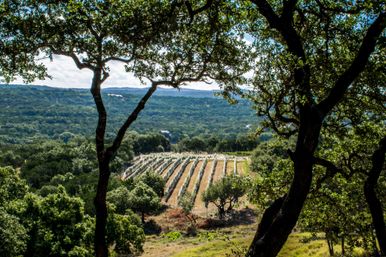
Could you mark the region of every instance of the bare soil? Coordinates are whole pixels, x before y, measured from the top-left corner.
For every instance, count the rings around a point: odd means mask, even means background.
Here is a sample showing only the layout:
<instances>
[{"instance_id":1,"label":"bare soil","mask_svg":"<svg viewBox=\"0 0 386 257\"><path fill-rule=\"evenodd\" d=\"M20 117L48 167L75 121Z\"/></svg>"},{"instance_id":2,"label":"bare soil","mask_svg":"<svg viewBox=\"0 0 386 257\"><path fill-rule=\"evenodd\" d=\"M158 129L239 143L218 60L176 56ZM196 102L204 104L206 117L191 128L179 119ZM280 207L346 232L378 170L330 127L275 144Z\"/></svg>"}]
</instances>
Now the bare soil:
<instances>
[{"instance_id":1,"label":"bare soil","mask_svg":"<svg viewBox=\"0 0 386 257\"><path fill-rule=\"evenodd\" d=\"M182 166L183 162L181 162L174 170L172 174L168 180L165 185L165 189L169 188L170 185L173 180L176 176L177 174L180 170Z\"/></svg>"},{"instance_id":2,"label":"bare soil","mask_svg":"<svg viewBox=\"0 0 386 257\"><path fill-rule=\"evenodd\" d=\"M234 160L232 159L228 160L227 161L227 175L232 175L234 171Z\"/></svg>"},{"instance_id":3,"label":"bare soil","mask_svg":"<svg viewBox=\"0 0 386 257\"><path fill-rule=\"evenodd\" d=\"M221 179L222 178L222 174L224 167L224 162L223 160L219 161L218 159L217 164L213 180L213 182L215 182Z\"/></svg>"},{"instance_id":4,"label":"bare soil","mask_svg":"<svg viewBox=\"0 0 386 257\"><path fill-rule=\"evenodd\" d=\"M190 161L190 162L186 167L182 175L177 183L175 188L172 194L167 203L169 205L172 207L177 207L178 203L178 194L181 187L182 187L185 180L188 175L190 169L193 164L194 160L194 159Z\"/></svg>"},{"instance_id":5,"label":"bare soil","mask_svg":"<svg viewBox=\"0 0 386 257\"><path fill-rule=\"evenodd\" d=\"M203 208L205 208L205 204L201 199L201 197L203 193L206 189L208 184L208 179L210 175L213 163L213 161L208 161L206 166L205 169L203 176L201 180L199 189L195 200L194 209L195 210Z\"/></svg>"},{"instance_id":6,"label":"bare soil","mask_svg":"<svg viewBox=\"0 0 386 257\"><path fill-rule=\"evenodd\" d=\"M244 170L244 165L245 161L238 161L237 164L237 174L242 175L244 175L245 171Z\"/></svg>"},{"instance_id":7,"label":"bare soil","mask_svg":"<svg viewBox=\"0 0 386 257\"><path fill-rule=\"evenodd\" d=\"M161 171L160 175L163 177L167 174L166 173L169 169L176 161L175 159L174 161Z\"/></svg>"},{"instance_id":8,"label":"bare soil","mask_svg":"<svg viewBox=\"0 0 386 257\"><path fill-rule=\"evenodd\" d=\"M193 174L193 176L192 176L187 189L188 192L192 193L199 171L200 170L203 163L203 162L204 161L200 160L197 165Z\"/></svg>"}]
</instances>

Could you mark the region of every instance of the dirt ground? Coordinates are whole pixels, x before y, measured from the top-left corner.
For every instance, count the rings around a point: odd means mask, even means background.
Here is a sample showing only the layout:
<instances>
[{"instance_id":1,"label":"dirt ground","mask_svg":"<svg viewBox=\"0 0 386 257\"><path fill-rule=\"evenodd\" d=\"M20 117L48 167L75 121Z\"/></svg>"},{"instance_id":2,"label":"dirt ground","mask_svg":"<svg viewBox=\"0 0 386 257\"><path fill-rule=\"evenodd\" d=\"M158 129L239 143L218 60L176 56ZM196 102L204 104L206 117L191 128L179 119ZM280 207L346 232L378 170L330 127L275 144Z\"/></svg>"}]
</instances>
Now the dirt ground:
<instances>
[{"instance_id":1,"label":"dirt ground","mask_svg":"<svg viewBox=\"0 0 386 257\"><path fill-rule=\"evenodd\" d=\"M182 211L181 209L175 208L169 208L160 215L156 216L147 217L147 220L151 220L157 224L160 224L160 229L159 234L147 235L143 254L140 256L147 257L168 257L190 248L195 247L207 243L207 241L201 241L200 236L192 237L188 237L184 236L184 240L170 241L163 236L165 233L177 231L183 234L188 230L189 220ZM222 233L239 235L241 231L248 231L249 234L255 230L257 216L254 210L250 209L241 209L234 213L233 218L229 218L227 222L220 221L216 218L213 218L214 213L205 218L195 215L195 218L197 223L198 233L204 233L212 231L215 233Z\"/></svg>"}]
</instances>

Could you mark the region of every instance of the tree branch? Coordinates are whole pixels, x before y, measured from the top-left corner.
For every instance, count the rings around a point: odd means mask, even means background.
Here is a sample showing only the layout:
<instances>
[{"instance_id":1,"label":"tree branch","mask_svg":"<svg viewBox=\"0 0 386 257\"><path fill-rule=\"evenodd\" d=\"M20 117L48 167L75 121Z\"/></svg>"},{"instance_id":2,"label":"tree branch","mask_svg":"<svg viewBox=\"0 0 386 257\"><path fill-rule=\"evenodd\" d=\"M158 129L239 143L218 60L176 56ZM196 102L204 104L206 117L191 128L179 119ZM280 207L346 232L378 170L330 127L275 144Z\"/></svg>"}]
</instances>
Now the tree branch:
<instances>
[{"instance_id":1,"label":"tree branch","mask_svg":"<svg viewBox=\"0 0 386 257\"><path fill-rule=\"evenodd\" d=\"M200 7L195 10L193 10L191 3L187 0L185 2L185 7L186 5L190 18L190 22L192 22L195 15L204 11L207 9L209 9L213 3L213 0L207 0L205 4L206 5L204 5Z\"/></svg>"},{"instance_id":2,"label":"tree branch","mask_svg":"<svg viewBox=\"0 0 386 257\"><path fill-rule=\"evenodd\" d=\"M356 7L352 9L345 9L341 7L329 7L323 4L320 0L316 0L316 2L320 8L321 9L322 9L333 12L341 14L341 13L350 14L356 14L360 13L360 11L364 8L359 8L358 6L354 6Z\"/></svg>"},{"instance_id":3,"label":"tree branch","mask_svg":"<svg viewBox=\"0 0 386 257\"><path fill-rule=\"evenodd\" d=\"M53 49L55 48L51 47L50 48L53 54L65 56L72 58L74 62L77 67L77 68L81 70L86 68L92 70L92 71L95 70L95 67L90 64L82 62L75 53L71 52L69 52L61 50Z\"/></svg>"},{"instance_id":4,"label":"tree branch","mask_svg":"<svg viewBox=\"0 0 386 257\"><path fill-rule=\"evenodd\" d=\"M270 25L272 27L280 31L280 18L274 11L269 3L265 0L251 0L258 8L261 14L266 18Z\"/></svg>"},{"instance_id":5,"label":"tree branch","mask_svg":"<svg viewBox=\"0 0 386 257\"><path fill-rule=\"evenodd\" d=\"M327 97L318 104L318 108L324 116L328 114L333 108L343 97L348 88L358 76L364 69L368 61L369 56L374 50L378 39L386 26L386 13L381 13L369 28L363 40L359 50L356 56L348 69L339 77L334 86L331 90Z\"/></svg>"},{"instance_id":6,"label":"tree branch","mask_svg":"<svg viewBox=\"0 0 386 257\"><path fill-rule=\"evenodd\" d=\"M298 1L296 0L286 0L285 2L284 0L283 8L281 16L281 19L286 22L288 22L292 24L292 19L295 8Z\"/></svg>"},{"instance_id":7,"label":"tree branch","mask_svg":"<svg viewBox=\"0 0 386 257\"><path fill-rule=\"evenodd\" d=\"M317 183L321 184L323 182L328 178L332 178L334 176L339 173L340 174L347 180L351 178L355 173L360 172L359 170L352 169L351 168L349 173L346 173L343 168L338 167L332 162L328 160L322 158L314 157L314 164L322 166L326 168L327 170L327 172Z\"/></svg>"},{"instance_id":8,"label":"tree branch","mask_svg":"<svg viewBox=\"0 0 386 257\"><path fill-rule=\"evenodd\" d=\"M265 0L251 0L258 8L260 12L267 20L270 26L278 30L286 43L289 51L293 55L303 62L303 65L300 67L295 67L294 72L294 77L296 85L299 86L300 93L306 97L309 103L314 103L313 97L310 88L309 79L310 81L310 67L309 67L301 38L292 25L292 18L297 1L293 0L287 0L284 5L283 12L286 11L286 13L283 13L284 17L279 17L274 11L269 3Z\"/></svg>"},{"instance_id":9,"label":"tree branch","mask_svg":"<svg viewBox=\"0 0 386 257\"><path fill-rule=\"evenodd\" d=\"M136 107L129 116L125 122L121 127L118 132L114 140L112 145L106 149L106 153L110 158L114 156L119 148L121 144L125 134L127 130L130 126L137 118L139 114L144 108L146 103L152 95L156 90L158 84L156 83L152 83L152 85L148 90L147 92L138 103Z\"/></svg>"},{"instance_id":10,"label":"tree branch","mask_svg":"<svg viewBox=\"0 0 386 257\"><path fill-rule=\"evenodd\" d=\"M134 58L134 57L126 59L125 58L110 56L112 57L109 57L103 60L104 63L106 63L110 61L117 61L122 62L127 64L131 62Z\"/></svg>"},{"instance_id":11,"label":"tree branch","mask_svg":"<svg viewBox=\"0 0 386 257\"><path fill-rule=\"evenodd\" d=\"M94 69L94 73L91 88L91 92L93 96L94 101L97 108L98 116L98 121L96 131L96 147L99 163L102 163L105 157L104 146L104 140L106 128L107 116L106 110L103 101L101 94L101 90L100 87L103 82L102 75L102 68Z\"/></svg>"}]
</instances>

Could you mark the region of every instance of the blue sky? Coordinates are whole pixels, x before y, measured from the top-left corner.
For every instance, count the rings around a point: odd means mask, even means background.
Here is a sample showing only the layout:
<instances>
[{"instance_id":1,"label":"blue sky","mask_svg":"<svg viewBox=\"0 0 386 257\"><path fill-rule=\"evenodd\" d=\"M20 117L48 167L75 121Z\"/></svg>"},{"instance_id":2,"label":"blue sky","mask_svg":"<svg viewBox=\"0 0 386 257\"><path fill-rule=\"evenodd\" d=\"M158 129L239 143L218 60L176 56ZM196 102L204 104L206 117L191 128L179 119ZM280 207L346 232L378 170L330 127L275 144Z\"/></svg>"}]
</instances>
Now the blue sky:
<instances>
[{"instance_id":1,"label":"blue sky","mask_svg":"<svg viewBox=\"0 0 386 257\"><path fill-rule=\"evenodd\" d=\"M92 77L92 71L84 69L80 71L74 63L71 58L63 56L54 55L52 63L49 59L42 60L48 70L48 72L52 77L52 79L40 80L35 81L30 84L39 85L44 85L52 87L71 88L89 88ZM104 82L103 87L144 87L149 86L141 84L139 80L129 73L125 72L123 64L116 62L109 62L110 70L110 77ZM214 84L198 83L191 83L185 87L188 88L206 90L211 90L218 89L218 86ZM11 83L24 84L20 78Z\"/></svg>"}]
</instances>

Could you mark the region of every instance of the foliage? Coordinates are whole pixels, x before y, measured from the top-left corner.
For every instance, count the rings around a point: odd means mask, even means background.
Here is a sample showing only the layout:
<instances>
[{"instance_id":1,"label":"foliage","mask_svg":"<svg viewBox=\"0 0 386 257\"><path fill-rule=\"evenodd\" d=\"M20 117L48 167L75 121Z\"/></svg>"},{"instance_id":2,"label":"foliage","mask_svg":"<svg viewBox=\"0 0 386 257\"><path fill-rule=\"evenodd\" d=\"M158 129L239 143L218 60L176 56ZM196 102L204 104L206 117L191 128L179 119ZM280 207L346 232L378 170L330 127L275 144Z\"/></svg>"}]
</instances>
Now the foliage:
<instances>
[{"instance_id":1,"label":"foliage","mask_svg":"<svg viewBox=\"0 0 386 257\"><path fill-rule=\"evenodd\" d=\"M38 256L66 256L75 254L75 252L82 252L86 256L92 256L92 223L84 213L83 203L80 198L72 197L68 196L63 187L59 187L58 192L50 194L45 197L40 197L31 193L27 194L23 200L23 207L18 214L28 231L28 237L26 254L32 254Z\"/></svg>"},{"instance_id":2,"label":"foliage","mask_svg":"<svg viewBox=\"0 0 386 257\"><path fill-rule=\"evenodd\" d=\"M249 151L255 148L261 139L251 135L238 134L240 135L230 138L220 138L215 135L207 136L195 136L191 138L187 137L180 140L176 145L174 150L180 152L189 151L198 152L202 151L209 152L222 152L245 151Z\"/></svg>"},{"instance_id":3,"label":"foliage","mask_svg":"<svg viewBox=\"0 0 386 257\"><path fill-rule=\"evenodd\" d=\"M145 239L145 235L143 230L141 224L140 218L135 214L132 211L128 210L125 215L115 214L117 213L111 213L108 218L107 223L107 244L114 246L114 251L120 254L131 254L137 252L141 252Z\"/></svg>"},{"instance_id":4,"label":"foliage","mask_svg":"<svg viewBox=\"0 0 386 257\"><path fill-rule=\"evenodd\" d=\"M83 199L69 195L64 187L71 189L75 195L85 196L85 192L91 187L91 201L94 195L95 179L91 181L82 175L76 175L69 173L53 177L48 185L44 186L37 191L38 195L31 193L30 189L24 180L20 179L19 174L11 167L0 168L0 194L2 198L0 202L0 248L1 256L80 256L84 257L93 256L93 231L95 220L85 213ZM115 253L131 253L141 251L145 238L139 217L129 210L123 208L123 215L112 212L108 221L107 228L108 232L107 237L109 245L114 246ZM113 195L126 188L122 186L108 193ZM84 183L77 186L78 180ZM94 174L86 174L94 178Z\"/></svg>"},{"instance_id":5,"label":"foliage","mask_svg":"<svg viewBox=\"0 0 386 257\"><path fill-rule=\"evenodd\" d=\"M17 217L6 212L3 207L0 207L0 255L6 257L13 257L22 256L26 249L27 245L26 243L27 239L27 232L24 226L22 225Z\"/></svg>"},{"instance_id":6,"label":"foliage","mask_svg":"<svg viewBox=\"0 0 386 257\"><path fill-rule=\"evenodd\" d=\"M154 172L145 172L145 173L135 179L134 182L136 184L140 182L142 182L153 189L153 190L157 195L158 197L162 198L164 195L164 191L166 182L165 181L162 177L162 176Z\"/></svg>"},{"instance_id":7,"label":"foliage","mask_svg":"<svg viewBox=\"0 0 386 257\"><path fill-rule=\"evenodd\" d=\"M207 203L212 203L216 205L220 219L223 219L226 212L231 211L236 203L238 202L239 198L243 196L247 191L249 187L249 178L236 175L234 175L224 177L220 180L210 185L206 191L202 195L202 200Z\"/></svg>"},{"instance_id":8,"label":"foliage","mask_svg":"<svg viewBox=\"0 0 386 257\"><path fill-rule=\"evenodd\" d=\"M314 169L314 180L310 194L306 202L298 223L299 228L315 234L324 231L331 255L334 251L334 244L339 244L347 254L353 254L354 248L359 246L370 253L376 249L374 240L371 216L366 203L363 192L363 185L366 178L366 172L371 166L371 156L379 140L384 134L384 129L382 125L371 122L366 122L353 128L349 128L343 133L339 133L340 136L323 133L323 140L318 151L319 157L328 159L334 167L327 168L319 164ZM276 199L284 195L287 191L292 175L292 163L285 151L285 147L290 143L282 139L274 139L259 145L252 156L251 163L251 168L258 172L250 196L251 200L259 204L262 208L266 208ZM386 197L384 184L380 184L376 191L383 202ZM380 182L384 181L384 173L380 178Z\"/></svg>"},{"instance_id":9,"label":"foliage","mask_svg":"<svg viewBox=\"0 0 386 257\"><path fill-rule=\"evenodd\" d=\"M89 140L79 137L74 137L66 143L56 140L37 140L29 144L19 145L8 145L0 150L0 161L1 165L11 165L16 168L20 168L22 177L26 179L31 186L37 189L44 185L51 184L51 185L66 184L66 188L69 193L73 195L81 191L82 182L81 178L90 182L85 184L91 184L93 177L86 174L94 174L97 168L94 146ZM130 142L126 140L122 143L122 148L117 155L112 163L112 171L119 171L132 160L133 154ZM76 181L77 185L71 184ZM51 181L56 175L57 177Z\"/></svg>"},{"instance_id":10,"label":"foliage","mask_svg":"<svg viewBox=\"0 0 386 257\"><path fill-rule=\"evenodd\" d=\"M37 142L23 147L24 154L22 153L24 161L21 167L21 171L22 177L26 179L31 186L35 188L39 188L43 185L49 182L51 178L58 174L63 174L70 172L77 175L81 173L88 173L97 168L95 161L93 161L93 156L96 152L90 142L81 140L77 142L70 142L66 144L54 141ZM33 153L35 154L28 155L25 153Z\"/></svg>"},{"instance_id":11,"label":"foliage","mask_svg":"<svg viewBox=\"0 0 386 257\"><path fill-rule=\"evenodd\" d=\"M167 238L170 241L175 241L181 238L182 236L180 232L176 231L173 231L163 234L163 237Z\"/></svg>"},{"instance_id":12,"label":"foliage","mask_svg":"<svg viewBox=\"0 0 386 257\"><path fill-rule=\"evenodd\" d=\"M26 193L28 191L28 187L26 184L26 182L19 177L16 170L10 167L0 167L0 206L3 206L8 203L14 200L22 198Z\"/></svg>"},{"instance_id":13,"label":"foliage","mask_svg":"<svg viewBox=\"0 0 386 257\"><path fill-rule=\"evenodd\" d=\"M43 79L47 76L46 69L43 64L37 63L36 64L35 59L39 52L34 46L26 43L12 33L19 25L19 21L14 19L14 14L18 6L18 5L13 2L3 1L0 4L0 36L1 40L0 49L1 54L0 59L0 82L4 81L9 83L17 76L21 76L25 82L30 82L37 78Z\"/></svg>"},{"instance_id":14,"label":"foliage","mask_svg":"<svg viewBox=\"0 0 386 257\"><path fill-rule=\"evenodd\" d=\"M134 153L138 155L139 154L141 154L153 152L158 152L162 150L161 152L166 151L170 151L171 146L169 141L166 137L159 133L152 133L144 134L132 133L134 132L126 134L126 139L130 141L133 147Z\"/></svg>"},{"instance_id":15,"label":"foliage","mask_svg":"<svg viewBox=\"0 0 386 257\"><path fill-rule=\"evenodd\" d=\"M193 201L192 196L189 192L185 192L184 194L179 197L178 202L178 206L181 207L184 213L184 214L188 216L191 212L194 206L194 202Z\"/></svg>"},{"instance_id":16,"label":"foliage","mask_svg":"<svg viewBox=\"0 0 386 257\"><path fill-rule=\"evenodd\" d=\"M64 134L80 135L91 138L96 120L92 99L86 89L63 89L38 86L0 85L0 107L2 111L0 118L0 138L2 143L26 143L40 138L65 140ZM253 130L257 123L254 112L250 108L250 104L244 100L235 105L229 105L223 100L203 91L192 92L182 89L178 95L169 96L173 93L168 91L162 95L162 88L159 95L155 93L141 114L141 118L132 125L131 130L136 131L142 134L152 133L153 137L163 130L170 131L170 142L175 143L186 136L192 137L202 135L206 137L217 134L219 138L234 138L239 134L243 134ZM109 121L111 125L107 129L107 138L112 138L114 132L118 129L128 110L140 99L140 95L145 93L142 89L108 89L102 90L102 95L106 103L106 108L114 114L110 116ZM149 146L137 144L138 148L132 150L143 153L150 150L140 148ZM140 140L149 140L151 137L143 137L137 134ZM121 95L124 97L115 97L110 94ZM245 128L249 124L253 124L250 129ZM150 143L156 147L161 143ZM168 151L167 143L163 150ZM194 95L203 92L203 96ZM33 110L27 106L34 106Z\"/></svg>"},{"instance_id":17,"label":"foliage","mask_svg":"<svg viewBox=\"0 0 386 257\"><path fill-rule=\"evenodd\" d=\"M293 164L288 155L287 150L292 141L276 137L275 137L270 140L259 144L256 149L252 152L250 166L250 170L257 173L250 191L248 193L250 202L257 203L259 207L266 208L276 199L284 195L288 191L293 174Z\"/></svg>"},{"instance_id":18,"label":"foliage","mask_svg":"<svg viewBox=\"0 0 386 257\"><path fill-rule=\"evenodd\" d=\"M324 166L320 164L315 169L315 173L316 177L314 185L314 191L307 201L305 209L301 217L301 223L307 230L315 232L317 230L326 232L326 240L332 245L331 252L334 251L332 243L338 241L345 241L345 245L341 243L343 249L344 245L348 254L352 253L354 247L360 246L369 252L378 251L373 233L374 226L364 193L364 185L372 165L372 155L377 146L379 141L385 134L385 129L381 123L367 121L350 128L345 129L345 133L339 133L339 136L327 134L320 150L320 159L324 158L331 162L332 167ZM377 195L381 202L385 201L385 188L382 182L385 178L385 174L381 174L379 180L380 184L376 189ZM331 209L337 210L331 213Z\"/></svg>"},{"instance_id":19,"label":"foliage","mask_svg":"<svg viewBox=\"0 0 386 257\"><path fill-rule=\"evenodd\" d=\"M130 197L130 192L125 186L121 186L117 188L108 192L107 195L107 202L113 204L115 208L115 212L122 215L126 213L126 211L131 205L129 195Z\"/></svg>"},{"instance_id":20,"label":"foliage","mask_svg":"<svg viewBox=\"0 0 386 257\"><path fill-rule=\"evenodd\" d=\"M192 214L192 210L194 206L194 202L192 194L186 191L185 193L178 198L178 206L182 208L184 214L189 221L190 224L187 229L187 234L193 236L197 235L197 226L195 217L193 213Z\"/></svg>"},{"instance_id":21,"label":"foliage","mask_svg":"<svg viewBox=\"0 0 386 257\"><path fill-rule=\"evenodd\" d=\"M130 192L128 199L129 204L130 202L130 207L133 211L141 213L142 223L146 222L145 221L145 216L143 215L156 211L161 208L161 200L153 190L151 187L144 183L145 182L139 181L135 186Z\"/></svg>"}]
</instances>

